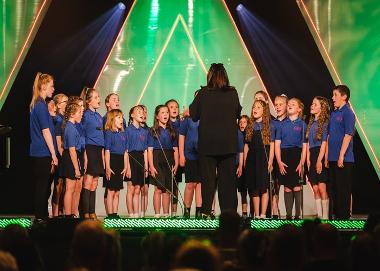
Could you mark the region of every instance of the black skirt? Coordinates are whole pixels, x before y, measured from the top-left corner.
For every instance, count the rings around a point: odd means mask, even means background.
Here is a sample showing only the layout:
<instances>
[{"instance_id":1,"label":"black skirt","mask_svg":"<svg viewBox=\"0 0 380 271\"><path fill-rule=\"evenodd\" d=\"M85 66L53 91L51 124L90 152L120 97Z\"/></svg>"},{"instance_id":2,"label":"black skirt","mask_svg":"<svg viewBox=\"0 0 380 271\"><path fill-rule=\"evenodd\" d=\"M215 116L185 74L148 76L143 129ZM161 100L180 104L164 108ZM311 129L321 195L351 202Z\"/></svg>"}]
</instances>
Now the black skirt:
<instances>
[{"instance_id":1,"label":"black skirt","mask_svg":"<svg viewBox=\"0 0 380 271\"><path fill-rule=\"evenodd\" d=\"M144 152L134 151L135 152L130 152L128 153L129 157L129 161L131 172L131 178L127 179L124 180L126 181L131 181L133 186L137 185L142 186L147 183L145 179L144 173L145 169L144 154Z\"/></svg>"},{"instance_id":2,"label":"black skirt","mask_svg":"<svg viewBox=\"0 0 380 271\"><path fill-rule=\"evenodd\" d=\"M124 155L110 153L110 167L114 173L115 174L111 174L110 179L110 180L105 180L107 189L115 191L117 191L123 188L123 175L121 174L124 168Z\"/></svg>"},{"instance_id":3,"label":"black skirt","mask_svg":"<svg viewBox=\"0 0 380 271\"><path fill-rule=\"evenodd\" d=\"M92 176L101 176L104 174L103 159L102 155L103 147L94 145L86 145L87 165L87 169L86 173Z\"/></svg>"},{"instance_id":4,"label":"black skirt","mask_svg":"<svg viewBox=\"0 0 380 271\"><path fill-rule=\"evenodd\" d=\"M184 172L185 174L185 168L180 166L178 166L175 177L176 182L179 183L177 182L182 182L182 176ZM185 177L186 179L186 176Z\"/></svg>"},{"instance_id":5,"label":"black skirt","mask_svg":"<svg viewBox=\"0 0 380 271\"><path fill-rule=\"evenodd\" d=\"M68 149L65 149L60 160L61 165L59 171L60 169L60 176L63 178L67 178L72 180L76 180L75 173L75 169L71 159L70 154ZM83 169L84 161L84 155L82 152L76 151L78 160L79 170L82 177L84 173L84 167Z\"/></svg>"},{"instance_id":6,"label":"black skirt","mask_svg":"<svg viewBox=\"0 0 380 271\"><path fill-rule=\"evenodd\" d=\"M310 168L308 174L308 178L311 184L316 185L319 183L326 183L327 181L327 170L324 165L324 163L322 160L322 170L320 174L317 173L316 168L316 164L319 154L320 150L320 146L316 147L310 148Z\"/></svg>"},{"instance_id":7,"label":"black skirt","mask_svg":"<svg viewBox=\"0 0 380 271\"><path fill-rule=\"evenodd\" d=\"M279 184L292 189L293 188L300 185L303 181L301 183L301 179L300 177L296 171L296 169L299 163L300 162L302 149L297 147L294 147L290 148L282 148L281 151L281 158L282 162L286 164L289 167L285 167L285 169L287 173L284 175L279 174L278 178L279 180Z\"/></svg>"},{"instance_id":8,"label":"black skirt","mask_svg":"<svg viewBox=\"0 0 380 271\"><path fill-rule=\"evenodd\" d=\"M188 183L192 182L193 183L200 183L201 181L200 169L199 164L199 160L186 160L185 167L185 182Z\"/></svg>"},{"instance_id":9,"label":"black skirt","mask_svg":"<svg viewBox=\"0 0 380 271\"><path fill-rule=\"evenodd\" d=\"M240 177L236 177L237 184L237 188L238 192L242 193L243 191L243 193L247 191L248 187L247 188L245 173L245 169L243 169L242 175Z\"/></svg>"},{"instance_id":10,"label":"black skirt","mask_svg":"<svg viewBox=\"0 0 380 271\"><path fill-rule=\"evenodd\" d=\"M172 150L163 150L157 149L159 150L153 150L153 160L154 166L157 172L156 177L151 179L151 183L156 186L164 192L167 190L172 191L172 183L173 179L172 172L171 168L174 166L174 151Z\"/></svg>"},{"instance_id":11,"label":"black skirt","mask_svg":"<svg viewBox=\"0 0 380 271\"><path fill-rule=\"evenodd\" d=\"M269 188L270 176L268 170L268 162L270 145L266 145L264 149L264 146L262 140L261 133L254 133L251 141L249 144L249 150L247 154L245 173L245 179L246 185L249 190L253 192L265 192Z\"/></svg>"}]
</instances>

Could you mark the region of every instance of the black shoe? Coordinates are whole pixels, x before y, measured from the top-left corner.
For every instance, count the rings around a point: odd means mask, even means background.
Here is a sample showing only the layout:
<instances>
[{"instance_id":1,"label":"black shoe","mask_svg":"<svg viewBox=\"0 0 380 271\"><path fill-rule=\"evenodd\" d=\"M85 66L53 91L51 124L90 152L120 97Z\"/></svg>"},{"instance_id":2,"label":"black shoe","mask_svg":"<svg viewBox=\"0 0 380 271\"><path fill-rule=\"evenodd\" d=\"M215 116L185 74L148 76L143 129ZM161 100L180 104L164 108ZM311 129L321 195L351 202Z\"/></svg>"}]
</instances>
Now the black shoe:
<instances>
[{"instance_id":1,"label":"black shoe","mask_svg":"<svg viewBox=\"0 0 380 271\"><path fill-rule=\"evenodd\" d=\"M295 215L294 220L300 220L300 216L296 216Z\"/></svg>"},{"instance_id":2,"label":"black shoe","mask_svg":"<svg viewBox=\"0 0 380 271\"><path fill-rule=\"evenodd\" d=\"M213 221L216 217L214 210L212 210L209 216L210 216L210 217Z\"/></svg>"},{"instance_id":3,"label":"black shoe","mask_svg":"<svg viewBox=\"0 0 380 271\"><path fill-rule=\"evenodd\" d=\"M286 215L286 220L292 220L292 216Z\"/></svg>"},{"instance_id":4,"label":"black shoe","mask_svg":"<svg viewBox=\"0 0 380 271\"><path fill-rule=\"evenodd\" d=\"M33 226L46 226L48 219L49 218L35 218L33 222Z\"/></svg>"},{"instance_id":5,"label":"black shoe","mask_svg":"<svg viewBox=\"0 0 380 271\"><path fill-rule=\"evenodd\" d=\"M272 215L272 219L279 219L279 216L277 215Z\"/></svg>"},{"instance_id":6,"label":"black shoe","mask_svg":"<svg viewBox=\"0 0 380 271\"><path fill-rule=\"evenodd\" d=\"M189 208L185 208L183 216L183 219L189 219L190 217L190 213L188 209Z\"/></svg>"}]
</instances>

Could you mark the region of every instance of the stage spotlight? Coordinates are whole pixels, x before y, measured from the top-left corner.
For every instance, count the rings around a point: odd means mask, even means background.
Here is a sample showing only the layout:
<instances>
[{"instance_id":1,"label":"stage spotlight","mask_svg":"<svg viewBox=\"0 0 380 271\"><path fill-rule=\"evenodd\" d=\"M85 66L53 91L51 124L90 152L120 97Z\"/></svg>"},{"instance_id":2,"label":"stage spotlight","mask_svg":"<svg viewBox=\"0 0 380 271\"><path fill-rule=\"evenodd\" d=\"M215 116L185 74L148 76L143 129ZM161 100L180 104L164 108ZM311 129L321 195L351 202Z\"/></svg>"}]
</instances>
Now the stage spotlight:
<instances>
[{"instance_id":1,"label":"stage spotlight","mask_svg":"<svg viewBox=\"0 0 380 271\"><path fill-rule=\"evenodd\" d=\"M237 11L239 12L245 7L241 4L239 4L236 8Z\"/></svg>"},{"instance_id":2,"label":"stage spotlight","mask_svg":"<svg viewBox=\"0 0 380 271\"><path fill-rule=\"evenodd\" d=\"M126 8L125 3L124 5L121 1L118 5L118 8L122 10L125 10Z\"/></svg>"}]
</instances>

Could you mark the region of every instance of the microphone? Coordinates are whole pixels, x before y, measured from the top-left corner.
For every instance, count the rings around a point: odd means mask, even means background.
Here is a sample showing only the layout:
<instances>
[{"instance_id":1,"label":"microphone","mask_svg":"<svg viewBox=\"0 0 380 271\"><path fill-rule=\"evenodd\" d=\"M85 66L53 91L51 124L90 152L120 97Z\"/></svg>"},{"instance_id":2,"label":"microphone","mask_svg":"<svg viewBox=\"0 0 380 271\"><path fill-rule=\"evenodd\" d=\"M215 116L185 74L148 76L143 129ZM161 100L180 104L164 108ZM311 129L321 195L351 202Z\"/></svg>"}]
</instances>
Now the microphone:
<instances>
[{"instance_id":1,"label":"microphone","mask_svg":"<svg viewBox=\"0 0 380 271\"><path fill-rule=\"evenodd\" d=\"M104 129L101 127L96 127L96 131L97 130L103 131Z\"/></svg>"}]
</instances>

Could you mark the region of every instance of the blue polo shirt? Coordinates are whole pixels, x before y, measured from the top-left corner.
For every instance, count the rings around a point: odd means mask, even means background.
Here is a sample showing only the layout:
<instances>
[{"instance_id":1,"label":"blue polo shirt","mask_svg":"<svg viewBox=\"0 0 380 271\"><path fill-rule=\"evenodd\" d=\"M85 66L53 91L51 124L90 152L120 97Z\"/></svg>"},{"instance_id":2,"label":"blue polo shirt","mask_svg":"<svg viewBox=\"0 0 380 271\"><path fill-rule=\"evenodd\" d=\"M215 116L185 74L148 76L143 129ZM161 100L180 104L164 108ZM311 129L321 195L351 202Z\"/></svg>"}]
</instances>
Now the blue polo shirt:
<instances>
[{"instance_id":1,"label":"blue polo shirt","mask_svg":"<svg viewBox=\"0 0 380 271\"><path fill-rule=\"evenodd\" d=\"M171 136L168 128L165 128L159 127L158 131L156 131L159 136L159 139L156 138L156 136L155 132L151 129L148 134L148 147L153 147L154 150L161 149L162 144L162 148L165 150L171 150L175 147L179 147L178 146L177 138L172 138ZM159 142L162 142L160 146ZM155 137L152 136L155 135Z\"/></svg>"},{"instance_id":2,"label":"blue polo shirt","mask_svg":"<svg viewBox=\"0 0 380 271\"><path fill-rule=\"evenodd\" d=\"M78 131L80 135L81 149L82 152L83 150L84 152L86 143L85 140L85 132L83 128L83 125L80 123L75 123L75 126Z\"/></svg>"},{"instance_id":3,"label":"blue polo shirt","mask_svg":"<svg viewBox=\"0 0 380 271\"><path fill-rule=\"evenodd\" d=\"M84 112L83 117L81 123L82 123L84 131L85 131L85 139L86 145L94 145L104 147L103 121L102 117L98 112L88 109Z\"/></svg>"},{"instance_id":4,"label":"blue polo shirt","mask_svg":"<svg viewBox=\"0 0 380 271\"><path fill-rule=\"evenodd\" d=\"M309 134L308 136L309 148L318 147L320 147L321 146L323 141L327 141L328 129L328 125L326 122L323 126L323 131L321 140L317 140L316 137L317 132L318 128L318 122L316 119L312 124L310 128Z\"/></svg>"},{"instance_id":5,"label":"blue polo shirt","mask_svg":"<svg viewBox=\"0 0 380 271\"><path fill-rule=\"evenodd\" d=\"M351 108L346 104L339 109L334 110L331 114L330 119L329 125L328 156L328 160L332 162L338 161L340 151L345 134L353 136L355 131L355 116ZM354 162L353 145L353 138L352 138L344 156L344 162Z\"/></svg>"},{"instance_id":6,"label":"blue polo shirt","mask_svg":"<svg viewBox=\"0 0 380 271\"><path fill-rule=\"evenodd\" d=\"M75 147L76 152L77 151L81 151L82 146L81 144L80 135L74 123L68 121L65 126L63 142L63 146L65 150L67 150L71 147Z\"/></svg>"},{"instance_id":7,"label":"blue polo shirt","mask_svg":"<svg viewBox=\"0 0 380 271\"><path fill-rule=\"evenodd\" d=\"M56 153L58 153L53 121L49 113L48 108L44 100L40 96L36 102L30 113L30 134L31 138L30 149L30 156L35 157L50 157L51 155L45 140L43 136L42 130L48 128L52 136L54 148Z\"/></svg>"},{"instance_id":8,"label":"blue polo shirt","mask_svg":"<svg viewBox=\"0 0 380 271\"><path fill-rule=\"evenodd\" d=\"M306 139L306 128L307 128L305 123L302 119L298 118L292 122L289 118L285 118L281 123L276 131L276 134L275 139L277 140L281 140L281 144L280 147L283 148L288 148L295 147L302 148L302 144L307 142Z\"/></svg>"},{"instance_id":9,"label":"blue polo shirt","mask_svg":"<svg viewBox=\"0 0 380 271\"><path fill-rule=\"evenodd\" d=\"M116 131L106 130L104 134L105 136L105 150L109 150L111 154L116 154L123 155L127 149L127 140L126 133L123 131Z\"/></svg>"},{"instance_id":10,"label":"blue polo shirt","mask_svg":"<svg viewBox=\"0 0 380 271\"><path fill-rule=\"evenodd\" d=\"M235 162L237 166L239 163L239 157L241 152L242 154L244 150L245 134L246 133L242 132L238 129L238 147L237 151L236 162Z\"/></svg>"},{"instance_id":11,"label":"blue polo shirt","mask_svg":"<svg viewBox=\"0 0 380 271\"><path fill-rule=\"evenodd\" d=\"M197 160L198 158L198 131L199 121L194 122L191 118L186 118L180 122L179 133L179 135L181 135L185 136L184 149L184 154L186 159L189 160Z\"/></svg>"},{"instance_id":12,"label":"blue polo shirt","mask_svg":"<svg viewBox=\"0 0 380 271\"><path fill-rule=\"evenodd\" d=\"M62 126L64 118L64 116L59 113L57 113L56 116L55 116L53 121L54 125L55 136L62 136Z\"/></svg>"},{"instance_id":13,"label":"blue polo shirt","mask_svg":"<svg viewBox=\"0 0 380 271\"><path fill-rule=\"evenodd\" d=\"M276 138L275 139L276 132L276 128L274 124L272 123L274 122L270 122L269 128L270 130L270 142L274 142ZM254 122L254 125L253 130L260 133L260 132L262 129L262 122Z\"/></svg>"},{"instance_id":14,"label":"blue polo shirt","mask_svg":"<svg viewBox=\"0 0 380 271\"><path fill-rule=\"evenodd\" d=\"M132 123L127 127L126 131L127 143L127 148L128 152L139 151L139 152L144 151L147 149L148 145L148 133L150 132L142 127L136 128Z\"/></svg>"}]
</instances>

